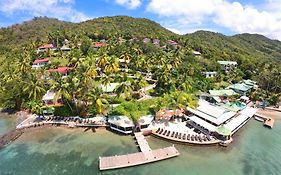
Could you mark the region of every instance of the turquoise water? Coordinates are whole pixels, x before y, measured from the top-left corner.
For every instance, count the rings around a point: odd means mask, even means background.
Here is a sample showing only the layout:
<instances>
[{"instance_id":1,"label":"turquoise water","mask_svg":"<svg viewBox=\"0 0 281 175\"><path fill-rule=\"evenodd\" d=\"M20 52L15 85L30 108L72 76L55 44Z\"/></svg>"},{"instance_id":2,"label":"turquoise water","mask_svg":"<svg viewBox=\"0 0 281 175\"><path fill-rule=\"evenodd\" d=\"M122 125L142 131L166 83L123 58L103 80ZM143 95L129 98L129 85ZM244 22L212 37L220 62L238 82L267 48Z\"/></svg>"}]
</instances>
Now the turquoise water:
<instances>
[{"instance_id":1,"label":"turquoise water","mask_svg":"<svg viewBox=\"0 0 281 175\"><path fill-rule=\"evenodd\" d=\"M11 130L15 129L17 121L17 119L15 115L9 115L2 113L0 113L0 136L10 131Z\"/></svg>"},{"instance_id":2,"label":"turquoise water","mask_svg":"<svg viewBox=\"0 0 281 175\"><path fill-rule=\"evenodd\" d=\"M132 137L128 136L120 136L107 131L98 131L96 132L73 129L55 128L47 128L26 133L15 142L4 149L0 150L0 175L17 174L22 175L45 174L47 175L52 174L88 175L97 174L123 174L146 175L150 174L157 175L180 175L184 174L197 175L222 175L226 174L231 175L279 175L281 171L281 135L281 121L276 121L274 129L263 128L262 123L252 120L234 137L234 143L226 148L217 146L207 147L202 147L174 144L180 153L179 157L151 164L117 170L113 170L101 172L98 169L98 160L99 156L107 156L126 153L130 153L138 151ZM152 148L158 148L171 145L173 144L153 137L148 137L147 140Z\"/></svg>"}]
</instances>

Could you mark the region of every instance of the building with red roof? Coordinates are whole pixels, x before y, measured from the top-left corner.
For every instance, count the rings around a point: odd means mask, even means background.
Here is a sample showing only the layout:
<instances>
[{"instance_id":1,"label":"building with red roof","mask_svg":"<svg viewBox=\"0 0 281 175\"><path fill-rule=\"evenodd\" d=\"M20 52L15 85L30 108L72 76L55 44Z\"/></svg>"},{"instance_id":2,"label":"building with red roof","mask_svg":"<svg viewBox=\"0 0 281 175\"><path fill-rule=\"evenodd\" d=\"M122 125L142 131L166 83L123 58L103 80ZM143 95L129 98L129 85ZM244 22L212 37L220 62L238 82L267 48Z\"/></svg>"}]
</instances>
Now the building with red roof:
<instances>
[{"instance_id":1,"label":"building with red roof","mask_svg":"<svg viewBox=\"0 0 281 175\"><path fill-rule=\"evenodd\" d=\"M56 47L52 44L45 44L41 46L37 49L37 53L46 51L47 50L56 50Z\"/></svg>"},{"instance_id":2,"label":"building with red roof","mask_svg":"<svg viewBox=\"0 0 281 175\"><path fill-rule=\"evenodd\" d=\"M38 59L33 62L32 67L33 68L38 68L46 66L48 64L50 64L50 58L46 58L42 59Z\"/></svg>"},{"instance_id":3,"label":"building with red roof","mask_svg":"<svg viewBox=\"0 0 281 175\"><path fill-rule=\"evenodd\" d=\"M107 46L107 44L98 42L94 44L94 48L100 48L106 46Z\"/></svg>"},{"instance_id":4,"label":"building with red roof","mask_svg":"<svg viewBox=\"0 0 281 175\"><path fill-rule=\"evenodd\" d=\"M50 69L47 71L52 72L56 72L62 74L63 76L67 76L71 70L75 69L71 67L59 67L56 69Z\"/></svg>"}]
</instances>

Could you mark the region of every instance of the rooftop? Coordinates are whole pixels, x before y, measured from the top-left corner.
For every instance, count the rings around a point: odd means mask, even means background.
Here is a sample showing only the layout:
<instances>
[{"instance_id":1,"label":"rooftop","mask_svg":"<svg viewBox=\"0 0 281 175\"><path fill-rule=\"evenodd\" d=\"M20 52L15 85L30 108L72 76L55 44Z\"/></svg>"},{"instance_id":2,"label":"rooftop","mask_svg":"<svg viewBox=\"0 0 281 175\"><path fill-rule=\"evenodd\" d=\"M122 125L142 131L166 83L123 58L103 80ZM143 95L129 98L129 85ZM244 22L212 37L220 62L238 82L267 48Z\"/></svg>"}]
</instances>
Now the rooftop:
<instances>
[{"instance_id":1,"label":"rooftop","mask_svg":"<svg viewBox=\"0 0 281 175\"><path fill-rule=\"evenodd\" d=\"M109 116L108 119L108 123L109 123L122 127L134 127L134 125L132 121L126 116Z\"/></svg>"},{"instance_id":2,"label":"rooftop","mask_svg":"<svg viewBox=\"0 0 281 175\"><path fill-rule=\"evenodd\" d=\"M240 91L245 92L249 91L252 87L252 86L247 85L243 83L236 83L238 84L229 85L231 86L227 87L227 89L231 89Z\"/></svg>"},{"instance_id":3,"label":"rooftop","mask_svg":"<svg viewBox=\"0 0 281 175\"><path fill-rule=\"evenodd\" d=\"M42 59L38 59L33 62L33 64L42 63L51 61L50 60L50 58L46 58Z\"/></svg>"},{"instance_id":4,"label":"rooftop","mask_svg":"<svg viewBox=\"0 0 281 175\"><path fill-rule=\"evenodd\" d=\"M66 73L71 70L75 68L69 67L59 67L56 69L50 69L47 71L51 72L53 72L64 73L62 74Z\"/></svg>"},{"instance_id":5,"label":"rooftop","mask_svg":"<svg viewBox=\"0 0 281 175\"><path fill-rule=\"evenodd\" d=\"M231 89L222 89L220 90L209 90L209 93L213 96L230 96L238 94Z\"/></svg>"},{"instance_id":6,"label":"rooftop","mask_svg":"<svg viewBox=\"0 0 281 175\"><path fill-rule=\"evenodd\" d=\"M53 44L47 44L40 46L39 49L48 49L55 48Z\"/></svg>"},{"instance_id":7,"label":"rooftop","mask_svg":"<svg viewBox=\"0 0 281 175\"><path fill-rule=\"evenodd\" d=\"M197 116L217 125L220 125L234 116L236 113L232 111L230 111L221 107L212 105L205 101L201 100L199 100L199 107L195 110L191 108L187 107L187 110Z\"/></svg>"},{"instance_id":8,"label":"rooftop","mask_svg":"<svg viewBox=\"0 0 281 175\"><path fill-rule=\"evenodd\" d=\"M230 64L237 65L237 62L235 61L218 61L219 64L224 65L229 65Z\"/></svg>"}]
</instances>

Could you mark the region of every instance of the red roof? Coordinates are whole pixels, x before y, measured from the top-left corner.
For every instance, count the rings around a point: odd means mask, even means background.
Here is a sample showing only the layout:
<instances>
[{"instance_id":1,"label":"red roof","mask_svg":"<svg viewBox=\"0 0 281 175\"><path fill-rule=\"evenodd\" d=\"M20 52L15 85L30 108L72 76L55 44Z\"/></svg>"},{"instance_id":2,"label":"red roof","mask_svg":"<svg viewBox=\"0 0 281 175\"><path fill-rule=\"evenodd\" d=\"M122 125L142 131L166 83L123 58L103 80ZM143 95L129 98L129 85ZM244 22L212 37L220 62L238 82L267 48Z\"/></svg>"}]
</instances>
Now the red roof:
<instances>
[{"instance_id":1,"label":"red roof","mask_svg":"<svg viewBox=\"0 0 281 175\"><path fill-rule=\"evenodd\" d=\"M70 67L59 67L56 69L50 69L47 71L52 72L65 73L66 73L74 68Z\"/></svg>"},{"instance_id":2,"label":"red roof","mask_svg":"<svg viewBox=\"0 0 281 175\"><path fill-rule=\"evenodd\" d=\"M107 45L108 44L102 43L95 43L94 47L102 47Z\"/></svg>"},{"instance_id":3,"label":"red roof","mask_svg":"<svg viewBox=\"0 0 281 175\"><path fill-rule=\"evenodd\" d=\"M43 59L39 59L34 61L33 64L41 63L45 62L49 62L50 60L50 58L45 58Z\"/></svg>"},{"instance_id":4,"label":"red roof","mask_svg":"<svg viewBox=\"0 0 281 175\"><path fill-rule=\"evenodd\" d=\"M38 48L44 49L48 49L55 48L53 44L46 44L40 47Z\"/></svg>"}]
</instances>

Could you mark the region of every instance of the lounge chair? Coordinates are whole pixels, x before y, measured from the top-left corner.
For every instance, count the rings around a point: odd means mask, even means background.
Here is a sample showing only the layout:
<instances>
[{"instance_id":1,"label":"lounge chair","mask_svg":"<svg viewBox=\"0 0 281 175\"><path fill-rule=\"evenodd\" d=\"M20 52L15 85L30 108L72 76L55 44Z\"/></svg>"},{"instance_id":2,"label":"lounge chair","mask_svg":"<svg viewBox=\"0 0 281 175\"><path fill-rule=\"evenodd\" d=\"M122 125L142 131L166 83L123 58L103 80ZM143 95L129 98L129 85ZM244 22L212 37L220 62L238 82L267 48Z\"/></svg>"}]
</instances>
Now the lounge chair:
<instances>
[{"instance_id":1,"label":"lounge chair","mask_svg":"<svg viewBox=\"0 0 281 175\"><path fill-rule=\"evenodd\" d=\"M194 135L191 135L191 141L194 141L194 137L195 139Z\"/></svg>"},{"instance_id":2,"label":"lounge chair","mask_svg":"<svg viewBox=\"0 0 281 175\"><path fill-rule=\"evenodd\" d=\"M182 133L179 133L178 138L179 139L181 139Z\"/></svg>"},{"instance_id":3,"label":"lounge chair","mask_svg":"<svg viewBox=\"0 0 281 175\"><path fill-rule=\"evenodd\" d=\"M168 131L166 135L167 136L171 135L170 134L170 131Z\"/></svg>"},{"instance_id":4,"label":"lounge chair","mask_svg":"<svg viewBox=\"0 0 281 175\"><path fill-rule=\"evenodd\" d=\"M173 130L171 137L174 137L175 132Z\"/></svg>"},{"instance_id":5,"label":"lounge chair","mask_svg":"<svg viewBox=\"0 0 281 175\"><path fill-rule=\"evenodd\" d=\"M186 140L186 134L183 134L183 135L182 139L185 140Z\"/></svg>"},{"instance_id":6,"label":"lounge chair","mask_svg":"<svg viewBox=\"0 0 281 175\"><path fill-rule=\"evenodd\" d=\"M187 140L190 140L190 134L187 135Z\"/></svg>"},{"instance_id":7,"label":"lounge chair","mask_svg":"<svg viewBox=\"0 0 281 175\"><path fill-rule=\"evenodd\" d=\"M177 138L178 134L178 132L175 133L175 138Z\"/></svg>"},{"instance_id":8,"label":"lounge chair","mask_svg":"<svg viewBox=\"0 0 281 175\"><path fill-rule=\"evenodd\" d=\"M166 135L167 131L166 129L163 134L164 135Z\"/></svg>"},{"instance_id":9,"label":"lounge chair","mask_svg":"<svg viewBox=\"0 0 281 175\"><path fill-rule=\"evenodd\" d=\"M159 133L160 135L163 131L163 128L162 128Z\"/></svg>"},{"instance_id":10,"label":"lounge chair","mask_svg":"<svg viewBox=\"0 0 281 175\"><path fill-rule=\"evenodd\" d=\"M211 139L209 135L207 135L207 140L210 141Z\"/></svg>"},{"instance_id":11,"label":"lounge chair","mask_svg":"<svg viewBox=\"0 0 281 175\"><path fill-rule=\"evenodd\" d=\"M202 142L202 140L201 136L198 136L199 141Z\"/></svg>"},{"instance_id":12,"label":"lounge chair","mask_svg":"<svg viewBox=\"0 0 281 175\"><path fill-rule=\"evenodd\" d=\"M160 130L160 129L159 127L156 131L157 134Z\"/></svg>"}]
</instances>

